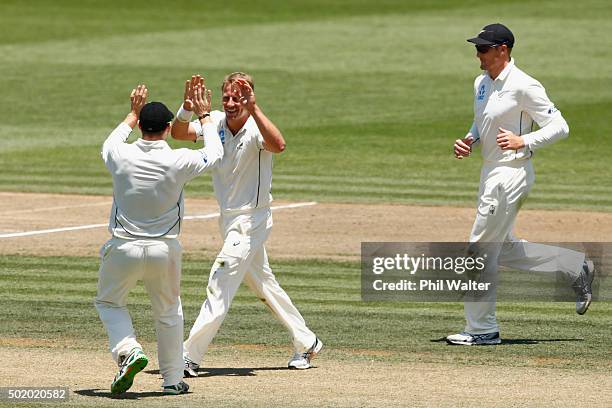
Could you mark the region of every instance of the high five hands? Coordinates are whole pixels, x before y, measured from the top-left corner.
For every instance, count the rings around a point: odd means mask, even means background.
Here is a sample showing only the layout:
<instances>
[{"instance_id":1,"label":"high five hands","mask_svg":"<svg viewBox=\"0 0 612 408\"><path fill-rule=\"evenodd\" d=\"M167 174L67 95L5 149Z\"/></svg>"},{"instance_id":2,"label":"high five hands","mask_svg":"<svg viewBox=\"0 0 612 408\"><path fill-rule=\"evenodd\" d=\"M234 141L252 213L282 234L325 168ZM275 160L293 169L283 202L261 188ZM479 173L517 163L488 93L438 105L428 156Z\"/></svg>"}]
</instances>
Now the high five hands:
<instances>
[{"instance_id":1,"label":"high five hands","mask_svg":"<svg viewBox=\"0 0 612 408\"><path fill-rule=\"evenodd\" d=\"M240 103L245 107L250 114L254 113L256 105L256 99L254 91L250 84L246 80L239 78L233 80L232 85L232 91L238 95Z\"/></svg>"},{"instance_id":2,"label":"high five hands","mask_svg":"<svg viewBox=\"0 0 612 408\"><path fill-rule=\"evenodd\" d=\"M135 88L132 91L130 95L131 107L131 113L134 113L138 119L142 107L146 104L146 100L148 95L148 90L144 84L140 84Z\"/></svg>"},{"instance_id":3,"label":"high five hands","mask_svg":"<svg viewBox=\"0 0 612 408\"><path fill-rule=\"evenodd\" d=\"M185 81L185 87L183 108L188 111L193 111L199 118L205 114L210 112L211 108L212 91L205 86L205 79L200 75L193 75L190 80Z\"/></svg>"},{"instance_id":4,"label":"high five hands","mask_svg":"<svg viewBox=\"0 0 612 408\"><path fill-rule=\"evenodd\" d=\"M144 84L140 84L131 91L130 97L131 107L130 111L126 117L123 122L130 126L132 128L134 128L138 122L140 113L143 107L146 103L146 101L148 94L148 90Z\"/></svg>"}]
</instances>

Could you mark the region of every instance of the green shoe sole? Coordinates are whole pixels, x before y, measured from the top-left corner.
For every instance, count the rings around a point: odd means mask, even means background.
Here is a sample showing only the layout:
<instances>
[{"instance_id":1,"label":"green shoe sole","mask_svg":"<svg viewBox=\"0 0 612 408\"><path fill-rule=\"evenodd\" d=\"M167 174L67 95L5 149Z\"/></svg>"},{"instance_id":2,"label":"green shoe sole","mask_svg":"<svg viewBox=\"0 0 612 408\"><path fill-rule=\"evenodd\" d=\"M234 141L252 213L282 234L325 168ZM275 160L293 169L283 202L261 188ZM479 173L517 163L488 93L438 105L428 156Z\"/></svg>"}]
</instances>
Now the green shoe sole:
<instances>
[{"instance_id":1,"label":"green shoe sole","mask_svg":"<svg viewBox=\"0 0 612 408\"><path fill-rule=\"evenodd\" d=\"M123 375L118 378L112 383L111 388L111 394L120 394L128 390L132 386L135 375L141 371L147 366L148 362L148 358L143 354L134 360L128 367Z\"/></svg>"}]
</instances>

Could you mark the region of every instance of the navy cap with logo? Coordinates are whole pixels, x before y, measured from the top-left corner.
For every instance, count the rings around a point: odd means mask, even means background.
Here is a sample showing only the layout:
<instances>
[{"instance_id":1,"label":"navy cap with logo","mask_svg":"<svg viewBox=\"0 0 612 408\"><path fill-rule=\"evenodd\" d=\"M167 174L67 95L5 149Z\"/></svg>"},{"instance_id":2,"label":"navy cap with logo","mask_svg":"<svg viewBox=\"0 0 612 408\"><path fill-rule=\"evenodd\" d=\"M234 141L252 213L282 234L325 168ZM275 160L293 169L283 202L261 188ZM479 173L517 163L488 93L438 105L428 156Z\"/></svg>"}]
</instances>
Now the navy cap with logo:
<instances>
[{"instance_id":1,"label":"navy cap with logo","mask_svg":"<svg viewBox=\"0 0 612 408\"><path fill-rule=\"evenodd\" d=\"M485 26L476 37L468 39L466 40L477 45L485 45L492 46L505 44L508 48L512 48L515 40L512 32L505 25L498 23Z\"/></svg>"},{"instance_id":2,"label":"navy cap with logo","mask_svg":"<svg viewBox=\"0 0 612 408\"><path fill-rule=\"evenodd\" d=\"M173 113L161 102L151 102L144 105L139 116L140 126L143 131L150 133L155 133L163 131L174 117Z\"/></svg>"}]
</instances>

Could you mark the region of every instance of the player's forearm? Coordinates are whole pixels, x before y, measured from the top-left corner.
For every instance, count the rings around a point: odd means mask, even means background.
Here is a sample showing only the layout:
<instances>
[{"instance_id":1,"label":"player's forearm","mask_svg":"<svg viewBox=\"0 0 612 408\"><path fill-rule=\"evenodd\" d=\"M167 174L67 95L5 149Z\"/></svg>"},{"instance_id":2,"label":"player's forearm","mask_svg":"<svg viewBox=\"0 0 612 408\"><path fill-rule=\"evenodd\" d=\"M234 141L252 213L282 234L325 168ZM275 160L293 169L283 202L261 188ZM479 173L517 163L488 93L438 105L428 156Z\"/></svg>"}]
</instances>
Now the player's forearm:
<instances>
[{"instance_id":1,"label":"player's forearm","mask_svg":"<svg viewBox=\"0 0 612 408\"><path fill-rule=\"evenodd\" d=\"M209 117L201 121L202 125L203 137L205 146L204 146L203 150L211 163L210 162L210 166L213 166L222 159L224 151L216 126L212 122Z\"/></svg>"},{"instance_id":2,"label":"player's forearm","mask_svg":"<svg viewBox=\"0 0 612 408\"><path fill-rule=\"evenodd\" d=\"M192 141L196 138L192 135L190 135L189 128L190 123L181 121L175 120L172 125L171 131L171 135L174 139L181 140L187 140Z\"/></svg>"},{"instance_id":3,"label":"player's forearm","mask_svg":"<svg viewBox=\"0 0 612 408\"><path fill-rule=\"evenodd\" d=\"M530 150L534 150L553 143L561 139L566 138L569 134L569 126L563 117L559 114L548 124L537 131L531 132L522 136L525 144L529 147Z\"/></svg>"},{"instance_id":4,"label":"player's forearm","mask_svg":"<svg viewBox=\"0 0 612 408\"><path fill-rule=\"evenodd\" d=\"M469 130L465 137L467 137L466 138L471 136L473 141L472 146L480 141L480 135L477 127L475 122L473 122L472 125Z\"/></svg>"},{"instance_id":5,"label":"player's forearm","mask_svg":"<svg viewBox=\"0 0 612 408\"><path fill-rule=\"evenodd\" d=\"M281 133L278 129L265 115L257 105L252 115L264 140L264 145L267 150L274 153L280 153L285 150L286 144L284 139Z\"/></svg>"},{"instance_id":6,"label":"player's forearm","mask_svg":"<svg viewBox=\"0 0 612 408\"><path fill-rule=\"evenodd\" d=\"M136 125L138 122L138 116L135 112L131 111L126 117L123 122L124 123L125 123L133 129Z\"/></svg>"}]
</instances>

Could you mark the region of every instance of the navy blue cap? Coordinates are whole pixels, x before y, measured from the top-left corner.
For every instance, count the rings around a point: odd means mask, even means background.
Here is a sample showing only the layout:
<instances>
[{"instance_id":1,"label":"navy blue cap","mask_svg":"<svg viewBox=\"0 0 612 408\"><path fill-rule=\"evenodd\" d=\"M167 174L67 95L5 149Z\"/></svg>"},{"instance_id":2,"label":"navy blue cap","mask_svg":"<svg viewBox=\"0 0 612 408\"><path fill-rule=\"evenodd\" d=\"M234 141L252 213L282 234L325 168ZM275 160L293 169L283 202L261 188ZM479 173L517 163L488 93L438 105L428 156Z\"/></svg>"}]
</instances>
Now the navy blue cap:
<instances>
[{"instance_id":1,"label":"navy blue cap","mask_svg":"<svg viewBox=\"0 0 612 408\"><path fill-rule=\"evenodd\" d=\"M155 133L163 131L173 119L174 115L162 102L151 102L144 105L139 116L140 126L143 131L150 133Z\"/></svg>"},{"instance_id":2,"label":"navy blue cap","mask_svg":"<svg viewBox=\"0 0 612 408\"><path fill-rule=\"evenodd\" d=\"M477 45L487 45L491 46L504 44L511 48L513 47L515 39L513 33L505 25L498 23L485 26L476 37L468 39L466 40Z\"/></svg>"}]
</instances>

